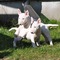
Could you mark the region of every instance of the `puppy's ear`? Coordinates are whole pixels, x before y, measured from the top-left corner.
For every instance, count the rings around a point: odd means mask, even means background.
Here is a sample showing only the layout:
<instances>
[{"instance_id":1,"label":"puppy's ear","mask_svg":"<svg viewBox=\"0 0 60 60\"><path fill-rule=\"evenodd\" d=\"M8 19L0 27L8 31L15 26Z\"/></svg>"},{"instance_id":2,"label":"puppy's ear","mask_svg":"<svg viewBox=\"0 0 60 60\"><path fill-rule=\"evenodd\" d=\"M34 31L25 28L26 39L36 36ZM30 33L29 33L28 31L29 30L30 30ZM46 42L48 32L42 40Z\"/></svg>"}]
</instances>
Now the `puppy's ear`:
<instances>
[{"instance_id":1,"label":"puppy's ear","mask_svg":"<svg viewBox=\"0 0 60 60\"><path fill-rule=\"evenodd\" d=\"M29 15L29 11L27 9L25 12L25 15Z\"/></svg>"},{"instance_id":2,"label":"puppy's ear","mask_svg":"<svg viewBox=\"0 0 60 60\"><path fill-rule=\"evenodd\" d=\"M41 19L39 17L37 21L39 23L41 23Z\"/></svg>"},{"instance_id":3,"label":"puppy's ear","mask_svg":"<svg viewBox=\"0 0 60 60\"><path fill-rule=\"evenodd\" d=\"M18 9L18 15L22 12L20 11L22 10Z\"/></svg>"},{"instance_id":4,"label":"puppy's ear","mask_svg":"<svg viewBox=\"0 0 60 60\"><path fill-rule=\"evenodd\" d=\"M33 24L34 20L32 16L31 19L31 24Z\"/></svg>"},{"instance_id":5,"label":"puppy's ear","mask_svg":"<svg viewBox=\"0 0 60 60\"><path fill-rule=\"evenodd\" d=\"M22 3L23 8L24 7L24 3Z\"/></svg>"}]
</instances>

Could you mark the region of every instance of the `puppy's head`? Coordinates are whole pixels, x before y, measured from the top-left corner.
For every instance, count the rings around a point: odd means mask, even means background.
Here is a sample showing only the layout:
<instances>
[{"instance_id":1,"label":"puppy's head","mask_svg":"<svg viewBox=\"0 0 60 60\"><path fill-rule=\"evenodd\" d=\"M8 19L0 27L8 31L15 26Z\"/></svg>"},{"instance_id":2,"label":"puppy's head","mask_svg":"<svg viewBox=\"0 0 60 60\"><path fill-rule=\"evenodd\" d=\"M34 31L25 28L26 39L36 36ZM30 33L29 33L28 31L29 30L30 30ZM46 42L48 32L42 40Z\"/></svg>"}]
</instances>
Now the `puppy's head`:
<instances>
[{"instance_id":1,"label":"puppy's head","mask_svg":"<svg viewBox=\"0 0 60 60\"><path fill-rule=\"evenodd\" d=\"M31 27L31 32L34 33L39 29L40 29L40 24L41 22L39 18L37 21L34 21Z\"/></svg>"},{"instance_id":2,"label":"puppy's head","mask_svg":"<svg viewBox=\"0 0 60 60\"><path fill-rule=\"evenodd\" d=\"M26 23L26 21L29 16L29 11L28 10L23 13L22 13L20 9L18 9L18 25Z\"/></svg>"}]
</instances>

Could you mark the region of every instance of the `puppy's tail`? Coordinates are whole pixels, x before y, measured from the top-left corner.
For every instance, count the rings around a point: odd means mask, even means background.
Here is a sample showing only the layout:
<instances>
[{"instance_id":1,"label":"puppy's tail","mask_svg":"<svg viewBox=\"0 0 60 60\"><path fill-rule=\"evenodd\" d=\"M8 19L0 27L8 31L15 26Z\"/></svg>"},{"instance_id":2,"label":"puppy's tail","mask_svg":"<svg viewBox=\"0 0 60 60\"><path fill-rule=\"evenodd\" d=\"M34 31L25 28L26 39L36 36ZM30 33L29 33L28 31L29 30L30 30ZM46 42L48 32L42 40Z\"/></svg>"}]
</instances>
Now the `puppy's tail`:
<instances>
[{"instance_id":1,"label":"puppy's tail","mask_svg":"<svg viewBox=\"0 0 60 60\"><path fill-rule=\"evenodd\" d=\"M60 25L56 24L45 24L48 28L51 27L56 27Z\"/></svg>"},{"instance_id":2,"label":"puppy's tail","mask_svg":"<svg viewBox=\"0 0 60 60\"><path fill-rule=\"evenodd\" d=\"M9 29L9 31L13 30L17 30L17 27L16 27Z\"/></svg>"}]
</instances>

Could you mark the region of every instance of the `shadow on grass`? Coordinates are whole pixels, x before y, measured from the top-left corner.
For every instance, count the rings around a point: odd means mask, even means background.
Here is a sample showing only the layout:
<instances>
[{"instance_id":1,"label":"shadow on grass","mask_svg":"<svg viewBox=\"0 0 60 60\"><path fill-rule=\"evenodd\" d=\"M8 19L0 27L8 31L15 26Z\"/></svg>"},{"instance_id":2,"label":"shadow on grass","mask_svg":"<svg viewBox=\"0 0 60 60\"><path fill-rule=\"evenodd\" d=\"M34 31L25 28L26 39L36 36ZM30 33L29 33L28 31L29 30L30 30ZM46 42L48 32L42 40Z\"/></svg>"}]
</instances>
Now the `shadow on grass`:
<instances>
[{"instance_id":1,"label":"shadow on grass","mask_svg":"<svg viewBox=\"0 0 60 60\"><path fill-rule=\"evenodd\" d=\"M10 55L12 52L1 52L0 55L0 59L4 59L5 57Z\"/></svg>"},{"instance_id":2,"label":"shadow on grass","mask_svg":"<svg viewBox=\"0 0 60 60\"><path fill-rule=\"evenodd\" d=\"M17 48L24 48L22 49L32 47L32 45L31 41L26 40L28 39L24 39L22 40L17 42Z\"/></svg>"},{"instance_id":3,"label":"shadow on grass","mask_svg":"<svg viewBox=\"0 0 60 60\"><path fill-rule=\"evenodd\" d=\"M8 51L9 48L12 48L12 44L13 38L6 35L4 35L0 33L0 59L4 59L5 57L10 55L13 51L14 50L10 50Z\"/></svg>"},{"instance_id":4,"label":"shadow on grass","mask_svg":"<svg viewBox=\"0 0 60 60\"><path fill-rule=\"evenodd\" d=\"M12 46L13 38L9 36L5 35L4 35L0 33L0 50L4 50L7 49L12 48Z\"/></svg>"},{"instance_id":5,"label":"shadow on grass","mask_svg":"<svg viewBox=\"0 0 60 60\"><path fill-rule=\"evenodd\" d=\"M52 39L54 45L59 44L60 42L60 38L56 39ZM42 46L45 45L49 45L49 42L41 41L40 43Z\"/></svg>"},{"instance_id":6,"label":"shadow on grass","mask_svg":"<svg viewBox=\"0 0 60 60\"><path fill-rule=\"evenodd\" d=\"M60 38L56 38L58 39L52 39L53 41L53 43L60 43Z\"/></svg>"}]
</instances>

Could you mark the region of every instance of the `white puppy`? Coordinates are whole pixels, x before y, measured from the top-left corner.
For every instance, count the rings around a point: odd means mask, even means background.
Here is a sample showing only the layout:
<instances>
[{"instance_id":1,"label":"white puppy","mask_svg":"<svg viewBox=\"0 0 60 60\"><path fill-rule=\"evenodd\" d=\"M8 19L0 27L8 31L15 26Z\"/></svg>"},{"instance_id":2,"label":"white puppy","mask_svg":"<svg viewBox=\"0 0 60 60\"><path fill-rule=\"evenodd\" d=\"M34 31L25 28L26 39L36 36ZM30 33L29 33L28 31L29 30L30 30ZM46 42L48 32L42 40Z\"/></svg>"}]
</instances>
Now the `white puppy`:
<instances>
[{"instance_id":1,"label":"white puppy","mask_svg":"<svg viewBox=\"0 0 60 60\"><path fill-rule=\"evenodd\" d=\"M45 24L41 22L41 18L40 20L40 26L41 30L40 28L42 34L45 38L45 40L47 43L48 41L50 45L53 46L53 43L51 38L50 33L48 28L51 27L57 27L59 25L57 24ZM33 20L35 20L34 17Z\"/></svg>"}]
</instances>

